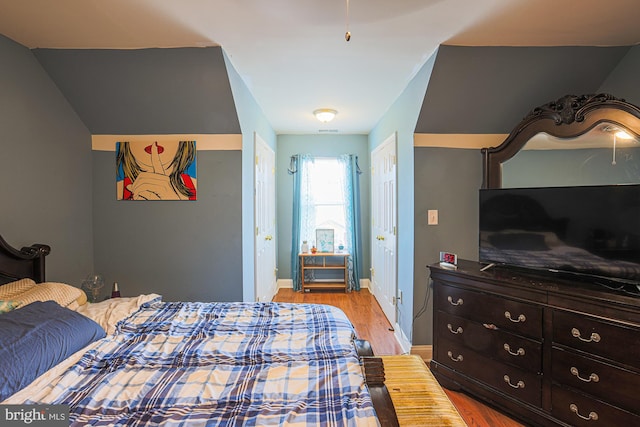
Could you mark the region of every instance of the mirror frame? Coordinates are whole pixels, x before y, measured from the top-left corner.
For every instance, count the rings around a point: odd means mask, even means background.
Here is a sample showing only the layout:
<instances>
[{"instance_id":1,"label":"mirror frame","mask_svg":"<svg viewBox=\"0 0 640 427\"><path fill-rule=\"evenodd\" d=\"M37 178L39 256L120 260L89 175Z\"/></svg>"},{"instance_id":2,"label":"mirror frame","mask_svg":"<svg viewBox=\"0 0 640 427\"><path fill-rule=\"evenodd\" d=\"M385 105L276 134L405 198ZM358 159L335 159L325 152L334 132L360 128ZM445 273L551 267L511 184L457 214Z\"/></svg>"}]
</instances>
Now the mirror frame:
<instances>
[{"instance_id":1,"label":"mirror frame","mask_svg":"<svg viewBox=\"0 0 640 427\"><path fill-rule=\"evenodd\" d=\"M541 132L546 133L557 138L575 138L586 133L601 123L605 122L625 128L637 138L640 138L640 108L622 99L616 98L609 94L566 95L556 101L550 102L534 109L514 128L505 140L498 146L481 149L483 160L483 181L482 188L502 188L502 163L516 155L532 137Z\"/></svg>"}]
</instances>

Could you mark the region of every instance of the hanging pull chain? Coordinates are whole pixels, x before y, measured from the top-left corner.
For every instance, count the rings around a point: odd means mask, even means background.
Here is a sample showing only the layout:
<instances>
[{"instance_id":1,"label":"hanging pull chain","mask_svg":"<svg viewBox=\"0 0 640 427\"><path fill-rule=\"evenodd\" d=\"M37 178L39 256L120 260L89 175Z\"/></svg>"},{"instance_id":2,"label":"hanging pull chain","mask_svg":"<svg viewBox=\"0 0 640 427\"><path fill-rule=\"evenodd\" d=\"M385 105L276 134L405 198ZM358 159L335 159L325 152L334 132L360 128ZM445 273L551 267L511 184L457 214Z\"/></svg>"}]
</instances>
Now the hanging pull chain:
<instances>
[{"instance_id":1,"label":"hanging pull chain","mask_svg":"<svg viewBox=\"0 0 640 427\"><path fill-rule=\"evenodd\" d=\"M351 37L351 34L349 30L349 0L346 0L346 28L345 39L347 42L350 41Z\"/></svg>"}]
</instances>

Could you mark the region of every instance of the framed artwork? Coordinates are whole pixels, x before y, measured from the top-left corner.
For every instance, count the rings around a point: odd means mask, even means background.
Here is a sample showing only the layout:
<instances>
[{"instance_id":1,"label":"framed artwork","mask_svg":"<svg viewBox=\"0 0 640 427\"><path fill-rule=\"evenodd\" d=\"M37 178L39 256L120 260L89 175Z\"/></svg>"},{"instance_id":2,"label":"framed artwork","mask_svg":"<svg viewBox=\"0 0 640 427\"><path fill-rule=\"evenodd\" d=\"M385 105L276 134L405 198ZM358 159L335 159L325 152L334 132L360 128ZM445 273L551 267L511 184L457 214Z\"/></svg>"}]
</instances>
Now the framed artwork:
<instances>
[{"instance_id":1,"label":"framed artwork","mask_svg":"<svg viewBox=\"0 0 640 427\"><path fill-rule=\"evenodd\" d=\"M334 229L316 229L316 243L318 252L323 253L334 253Z\"/></svg>"},{"instance_id":2,"label":"framed artwork","mask_svg":"<svg viewBox=\"0 0 640 427\"><path fill-rule=\"evenodd\" d=\"M147 141L139 140L137 141L128 141L116 142L116 192L118 200L197 200L196 157L196 148L195 141L161 140L156 141L152 140Z\"/></svg>"}]
</instances>

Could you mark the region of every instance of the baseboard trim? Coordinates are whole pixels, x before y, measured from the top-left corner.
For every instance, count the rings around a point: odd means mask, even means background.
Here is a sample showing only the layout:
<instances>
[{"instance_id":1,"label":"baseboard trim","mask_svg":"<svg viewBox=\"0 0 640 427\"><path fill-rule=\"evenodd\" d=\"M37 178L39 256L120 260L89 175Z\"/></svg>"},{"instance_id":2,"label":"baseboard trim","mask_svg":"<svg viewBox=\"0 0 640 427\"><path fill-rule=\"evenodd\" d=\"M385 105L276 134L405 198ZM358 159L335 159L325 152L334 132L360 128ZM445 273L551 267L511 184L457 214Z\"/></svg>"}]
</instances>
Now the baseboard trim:
<instances>
[{"instance_id":1,"label":"baseboard trim","mask_svg":"<svg viewBox=\"0 0 640 427\"><path fill-rule=\"evenodd\" d=\"M293 280L291 279L278 279L276 288L278 289L285 288L293 288Z\"/></svg>"},{"instance_id":2,"label":"baseboard trim","mask_svg":"<svg viewBox=\"0 0 640 427\"><path fill-rule=\"evenodd\" d=\"M431 361L433 354L433 346L431 345L412 345L410 353L412 354L419 355L427 364Z\"/></svg>"},{"instance_id":3,"label":"baseboard trim","mask_svg":"<svg viewBox=\"0 0 640 427\"><path fill-rule=\"evenodd\" d=\"M407 337L404 333L400 327L397 321L393 328L394 332L394 337L401 348L402 353L409 353L411 348L411 344ZM374 297L375 299L375 294Z\"/></svg>"}]
</instances>

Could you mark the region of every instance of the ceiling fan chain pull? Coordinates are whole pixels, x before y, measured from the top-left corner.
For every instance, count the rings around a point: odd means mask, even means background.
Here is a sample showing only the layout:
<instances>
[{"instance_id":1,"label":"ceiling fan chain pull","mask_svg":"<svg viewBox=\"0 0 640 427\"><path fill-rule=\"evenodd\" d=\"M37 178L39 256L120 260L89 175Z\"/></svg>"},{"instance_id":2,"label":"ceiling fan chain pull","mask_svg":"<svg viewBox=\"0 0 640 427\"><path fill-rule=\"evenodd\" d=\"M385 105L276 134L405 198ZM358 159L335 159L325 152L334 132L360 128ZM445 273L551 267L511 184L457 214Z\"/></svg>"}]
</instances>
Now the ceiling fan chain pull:
<instances>
[{"instance_id":1,"label":"ceiling fan chain pull","mask_svg":"<svg viewBox=\"0 0 640 427\"><path fill-rule=\"evenodd\" d=\"M351 37L351 34L349 30L349 0L346 0L346 28L345 39L347 42L350 41Z\"/></svg>"}]
</instances>

